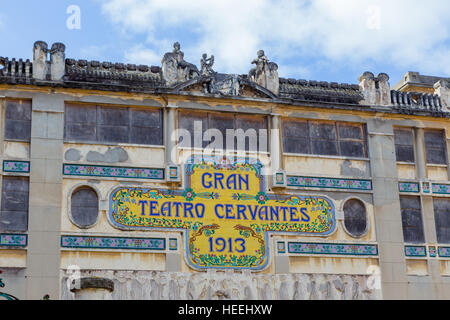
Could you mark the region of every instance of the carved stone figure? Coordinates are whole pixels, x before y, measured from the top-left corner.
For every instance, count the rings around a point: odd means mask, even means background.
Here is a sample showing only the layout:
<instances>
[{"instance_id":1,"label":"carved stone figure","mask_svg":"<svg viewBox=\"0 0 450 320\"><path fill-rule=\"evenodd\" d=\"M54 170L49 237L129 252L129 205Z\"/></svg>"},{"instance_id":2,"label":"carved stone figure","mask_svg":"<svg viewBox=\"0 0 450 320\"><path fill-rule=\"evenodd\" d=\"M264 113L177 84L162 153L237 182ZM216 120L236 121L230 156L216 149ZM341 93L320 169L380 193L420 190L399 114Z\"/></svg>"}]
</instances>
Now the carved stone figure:
<instances>
[{"instance_id":1,"label":"carved stone figure","mask_svg":"<svg viewBox=\"0 0 450 320\"><path fill-rule=\"evenodd\" d=\"M214 64L214 55L210 55L212 56L209 58L207 58L207 54L206 53L202 55L202 59L200 61L201 69L200 74L203 76L208 76L215 73L212 67Z\"/></svg>"},{"instance_id":2,"label":"carved stone figure","mask_svg":"<svg viewBox=\"0 0 450 320\"><path fill-rule=\"evenodd\" d=\"M270 63L263 50L259 50L257 53L258 57L251 63L257 65L249 71L248 77L250 81L253 81L269 90L278 95L279 91L279 85L278 66L275 62L271 62Z\"/></svg>"},{"instance_id":3,"label":"carved stone figure","mask_svg":"<svg viewBox=\"0 0 450 320\"><path fill-rule=\"evenodd\" d=\"M189 63L184 60L184 53L180 49L180 45L177 41L174 45L174 50L171 52L165 54L162 60L162 72L163 78L166 82L169 85L190 80L199 76L199 72L197 68L194 64Z\"/></svg>"}]
</instances>

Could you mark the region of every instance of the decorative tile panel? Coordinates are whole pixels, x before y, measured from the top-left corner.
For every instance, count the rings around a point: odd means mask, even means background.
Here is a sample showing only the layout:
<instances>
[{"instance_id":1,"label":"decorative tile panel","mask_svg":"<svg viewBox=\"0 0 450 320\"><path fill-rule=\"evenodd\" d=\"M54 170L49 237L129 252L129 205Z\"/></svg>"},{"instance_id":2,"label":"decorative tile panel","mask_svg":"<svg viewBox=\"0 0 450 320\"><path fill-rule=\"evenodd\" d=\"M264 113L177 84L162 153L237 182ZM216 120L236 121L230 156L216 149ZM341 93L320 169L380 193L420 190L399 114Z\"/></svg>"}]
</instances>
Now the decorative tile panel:
<instances>
[{"instance_id":1,"label":"decorative tile panel","mask_svg":"<svg viewBox=\"0 0 450 320\"><path fill-rule=\"evenodd\" d=\"M103 177L120 178L148 179L155 180L163 180L165 176L164 169L156 168L139 168L104 166L80 165L64 164L63 169L63 175L76 176Z\"/></svg>"},{"instance_id":2,"label":"decorative tile panel","mask_svg":"<svg viewBox=\"0 0 450 320\"><path fill-rule=\"evenodd\" d=\"M432 186L432 190L433 194L439 194L450 195L450 184L441 184L433 183Z\"/></svg>"},{"instance_id":3,"label":"decorative tile panel","mask_svg":"<svg viewBox=\"0 0 450 320\"><path fill-rule=\"evenodd\" d=\"M92 236L94 237L84 236L61 236L61 247L66 248L89 249L113 249L136 250L157 250L162 251L166 249L166 240L163 238L134 238L112 237L100 237Z\"/></svg>"},{"instance_id":4,"label":"decorative tile panel","mask_svg":"<svg viewBox=\"0 0 450 320\"><path fill-rule=\"evenodd\" d=\"M176 238L170 238L169 241L169 250L174 251L178 249L178 242Z\"/></svg>"},{"instance_id":5,"label":"decorative tile panel","mask_svg":"<svg viewBox=\"0 0 450 320\"><path fill-rule=\"evenodd\" d=\"M439 247L438 249L438 253L439 257L446 258L450 258L450 247Z\"/></svg>"},{"instance_id":6,"label":"decorative tile panel","mask_svg":"<svg viewBox=\"0 0 450 320\"><path fill-rule=\"evenodd\" d=\"M437 255L437 251L435 246L431 246L428 248L429 252L429 256L433 258L435 258Z\"/></svg>"},{"instance_id":7,"label":"decorative tile panel","mask_svg":"<svg viewBox=\"0 0 450 320\"><path fill-rule=\"evenodd\" d=\"M30 171L30 162L26 161L12 161L6 160L4 161L3 162L3 172L22 173L29 173Z\"/></svg>"},{"instance_id":8,"label":"decorative tile panel","mask_svg":"<svg viewBox=\"0 0 450 320\"><path fill-rule=\"evenodd\" d=\"M426 257L427 255L427 251L425 246L405 246L405 256L408 257Z\"/></svg>"},{"instance_id":9,"label":"decorative tile panel","mask_svg":"<svg viewBox=\"0 0 450 320\"><path fill-rule=\"evenodd\" d=\"M24 234L0 234L0 248L1 246L12 247L26 247L28 243L28 236Z\"/></svg>"},{"instance_id":10,"label":"decorative tile panel","mask_svg":"<svg viewBox=\"0 0 450 320\"><path fill-rule=\"evenodd\" d=\"M342 189L353 190L372 191L372 180L347 179L331 178L313 177L287 176L287 185L291 187L308 187L330 189Z\"/></svg>"},{"instance_id":11,"label":"decorative tile panel","mask_svg":"<svg viewBox=\"0 0 450 320\"><path fill-rule=\"evenodd\" d=\"M430 183L428 182L422 182L422 192L428 194L431 192Z\"/></svg>"},{"instance_id":12,"label":"decorative tile panel","mask_svg":"<svg viewBox=\"0 0 450 320\"><path fill-rule=\"evenodd\" d=\"M410 193L419 193L420 191L420 185L419 183L411 182L399 182L399 192Z\"/></svg>"},{"instance_id":13,"label":"decorative tile panel","mask_svg":"<svg viewBox=\"0 0 450 320\"><path fill-rule=\"evenodd\" d=\"M277 242L277 249L279 254L283 254L286 253L286 243L281 241Z\"/></svg>"},{"instance_id":14,"label":"decorative tile panel","mask_svg":"<svg viewBox=\"0 0 450 320\"><path fill-rule=\"evenodd\" d=\"M339 244L309 243L302 243L288 242L288 252L292 254L327 255L340 255L363 256L378 256L378 249L377 245L359 244Z\"/></svg>"}]
</instances>

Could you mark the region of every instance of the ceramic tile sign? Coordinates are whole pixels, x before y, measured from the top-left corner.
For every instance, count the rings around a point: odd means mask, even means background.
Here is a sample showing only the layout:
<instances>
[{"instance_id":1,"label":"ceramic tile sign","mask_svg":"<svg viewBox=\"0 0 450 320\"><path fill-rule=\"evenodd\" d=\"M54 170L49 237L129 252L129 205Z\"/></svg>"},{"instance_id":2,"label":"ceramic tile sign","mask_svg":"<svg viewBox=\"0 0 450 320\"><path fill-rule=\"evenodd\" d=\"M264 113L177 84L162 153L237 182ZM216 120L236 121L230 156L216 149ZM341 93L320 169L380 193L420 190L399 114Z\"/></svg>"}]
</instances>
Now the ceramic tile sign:
<instances>
[{"instance_id":1,"label":"ceramic tile sign","mask_svg":"<svg viewBox=\"0 0 450 320\"><path fill-rule=\"evenodd\" d=\"M336 227L334 203L324 196L275 195L266 193L263 165L259 161L247 158L199 157L192 156L185 165L185 188L181 190L168 190L127 187L119 187L112 192L110 198L109 219L116 228L127 230L185 230L185 256L189 265L196 269L216 268L221 269L243 269L260 270L265 268L269 263L268 233L277 233L318 236L325 236L333 233Z\"/></svg>"}]
</instances>

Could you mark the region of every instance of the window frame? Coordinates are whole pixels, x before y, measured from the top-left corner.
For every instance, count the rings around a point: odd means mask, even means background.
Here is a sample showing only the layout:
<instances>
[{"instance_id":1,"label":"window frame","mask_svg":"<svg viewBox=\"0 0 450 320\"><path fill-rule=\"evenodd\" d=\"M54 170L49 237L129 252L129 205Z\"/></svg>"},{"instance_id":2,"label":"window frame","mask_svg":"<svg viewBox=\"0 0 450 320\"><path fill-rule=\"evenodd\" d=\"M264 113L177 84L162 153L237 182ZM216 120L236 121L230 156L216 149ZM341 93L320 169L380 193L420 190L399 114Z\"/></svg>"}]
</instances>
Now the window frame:
<instances>
[{"instance_id":1,"label":"window frame","mask_svg":"<svg viewBox=\"0 0 450 320\"><path fill-rule=\"evenodd\" d=\"M282 118L281 123L281 136L282 140L281 145L283 155L295 155L315 157L337 158L344 159L348 159L369 160L368 136L366 123L357 122L339 121L320 120L302 119L294 119ZM303 153L289 152L285 151L285 137L286 122L307 123L308 136L304 137L297 137L297 139L306 139L308 146L308 153ZM311 138L311 123L326 124L333 124L335 129L336 139L329 139ZM337 155L327 154L328 155L312 153L312 140L334 141L336 143ZM362 143L364 156L363 157L357 156L347 156L342 154L341 143L344 142L353 142ZM344 126L348 126L359 127L361 133L362 139L346 138L341 138L339 130L341 125Z\"/></svg>"},{"instance_id":2,"label":"window frame","mask_svg":"<svg viewBox=\"0 0 450 320\"><path fill-rule=\"evenodd\" d=\"M400 212L402 223L402 228L403 240L405 244L417 245L424 244L426 243L425 224L424 220L425 221L424 217L423 208L422 198L420 196L408 195L400 195L399 200L400 208ZM403 221L403 212L404 208L401 205L401 198L416 198L419 200L419 204L420 208L419 210L422 228L422 234L423 240L422 242L418 242L406 241L405 236ZM414 209L408 208L404 210L416 210L418 209Z\"/></svg>"},{"instance_id":3,"label":"window frame","mask_svg":"<svg viewBox=\"0 0 450 320\"><path fill-rule=\"evenodd\" d=\"M30 209L29 205L30 197L30 179L29 174L25 175L4 174L1 178L1 183L0 204L0 215L2 215L3 211L3 203L4 199L3 194L4 190L3 185L5 178L7 179L12 178L17 178L23 180L27 180L28 187L27 194L27 201L26 199L27 210L25 211L16 211L19 212L26 212L26 227L23 229L18 230L2 229L0 227L0 233L8 232L9 233L19 233L28 232L29 228L29 221ZM10 210L5 210L9 212L15 212Z\"/></svg>"},{"instance_id":4,"label":"window frame","mask_svg":"<svg viewBox=\"0 0 450 320\"><path fill-rule=\"evenodd\" d=\"M396 156L396 162L399 163L416 164L416 157L417 159L416 151L416 147L415 143L416 139L415 133L413 128L407 127L394 127L394 144ZM413 161L403 160L399 160L397 156L397 146L411 147L412 146L413 152ZM412 144L413 145L397 144L395 141L396 131L409 131L411 134Z\"/></svg>"},{"instance_id":5,"label":"window frame","mask_svg":"<svg viewBox=\"0 0 450 320\"><path fill-rule=\"evenodd\" d=\"M32 99L9 98L8 98L5 98L3 104L3 110L2 115L4 120L3 121L3 133L4 141L19 142L29 143L31 142L32 120L32 111L33 113L32 105ZM29 132L29 136L27 139L9 138L6 137L6 127L7 127L6 123L8 120L25 122L25 120L15 119L10 119L6 118L7 107L7 103L12 101L19 102L19 101L24 102L28 102L30 105L30 118L29 122L30 126Z\"/></svg>"},{"instance_id":6,"label":"window frame","mask_svg":"<svg viewBox=\"0 0 450 320\"><path fill-rule=\"evenodd\" d=\"M447 143L446 130L444 129L424 129L424 139L425 159L426 165L434 166L448 166L449 164L449 157L447 147ZM428 162L428 151L430 147L427 147L426 140L425 136L427 132L441 132L443 137L442 141L443 143L444 163L434 163ZM442 150L434 147L431 147L432 150Z\"/></svg>"},{"instance_id":7,"label":"window frame","mask_svg":"<svg viewBox=\"0 0 450 320\"><path fill-rule=\"evenodd\" d=\"M226 139L227 141L226 131L223 137L223 149L221 150L217 149L216 152L235 152L233 153L244 152L250 154L260 153L261 154L270 154L270 135L269 137L270 125L268 115L264 114L253 114L234 112L225 112L213 110L198 110L192 111L185 109L183 109L178 111L177 120L177 130L182 129L187 130L181 126L181 118L184 114L201 115L202 122L206 122L207 128L202 128L203 130L202 135L209 129L218 129L216 128L210 128L211 119L211 115L216 115L226 117L233 118L233 130L239 129L237 126L238 118L247 119L256 116L260 117L265 127L256 129L257 137L257 150L239 150L236 143L233 150L226 150ZM267 130L266 141L267 151L259 151L259 129L263 129ZM190 150L205 150L207 146L212 142L210 141L204 141L202 136L202 149L192 146L192 141L190 147L182 146L178 140L177 143L178 148ZM247 146L247 138L245 143ZM191 137L193 139L192 134Z\"/></svg>"},{"instance_id":8,"label":"window frame","mask_svg":"<svg viewBox=\"0 0 450 320\"><path fill-rule=\"evenodd\" d=\"M368 206L366 202L360 198L353 196L349 196L351 197L348 197L342 201L340 210L342 213L342 217L341 224L346 234L355 239L359 239L363 238L367 236L370 230L370 218L368 210ZM345 222L345 215L344 208L346 203L352 200L356 200L362 203L365 211L366 227L364 231L361 235L356 235L351 233L347 228Z\"/></svg>"},{"instance_id":9,"label":"window frame","mask_svg":"<svg viewBox=\"0 0 450 320\"><path fill-rule=\"evenodd\" d=\"M93 184L78 184L74 186L73 186L68 193L67 204L68 215L70 222L78 228L81 229L85 229L83 230L94 228L99 222L102 216L100 204L102 200L100 191L97 187L92 185ZM90 189L96 193L97 197L97 209L98 207L96 221L92 224L87 226L83 226L76 222L72 214L72 198L75 192L82 189Z\"/></svg>"},{"instance_id":10,"label":"window frame","mask_svg":"<svg viewBox=\"0 0 450 320\"><path fill-rule=\"evenodd\" d=\"M165 123L164 125L165 114L163 108L155 107L148 107L124 105L113 105L89 104L67 102L65 103L64 122L64 135L63 139L64 143L92 144L99 145L114 145L135 146L139 146L163 148L165 147ZM98 127L108 127L108 125L100 123L98 118L99 111L101 108L110 109L115 108L122 109L126 109L128 115L127 136L128 142L101 141L98 136ZM91 140L74 139L66 138L67 124L76 124L80 122L67 122L67 107L73 106L82 108L95 107L96 112L95 131L95 139ZM132 112L133 110L144 111L158 112L159 116L161 144L145 144L133 142L130 142L132 129L133 127L142 128L142 126L132 126L133 119Z\"/></svg>"}]
</instances>

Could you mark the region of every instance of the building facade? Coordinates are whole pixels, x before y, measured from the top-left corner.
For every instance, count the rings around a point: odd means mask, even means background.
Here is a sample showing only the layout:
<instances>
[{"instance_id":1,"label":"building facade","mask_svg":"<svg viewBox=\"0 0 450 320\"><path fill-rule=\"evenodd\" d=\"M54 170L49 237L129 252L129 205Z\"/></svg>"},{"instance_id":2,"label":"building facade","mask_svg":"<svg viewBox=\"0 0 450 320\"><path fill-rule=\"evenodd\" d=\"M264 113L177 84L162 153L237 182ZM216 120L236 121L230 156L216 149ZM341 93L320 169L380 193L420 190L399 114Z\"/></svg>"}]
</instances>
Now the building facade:
<instances>
[{"instance_id":1,"label":"building facade","mask_svg":"<svg viewBox=\"0 0 450 320\"><path fill-rule=\"evenodd\" d=\"M178 43L162 59L161 67L66 59L64 44L34 43L32 61L0 58L0 153L2 157L0 231L0 298L9 299L263 299L450 299L450 177L449 160L450 124L449 120L450 80L410 72L391 90L388 75L365 72L355 85L280 78L277 65L259 51L248 75L224 74L213 71L214 57L202 56L199 67L186 61Z\"/></svg>"}]
</instances>

